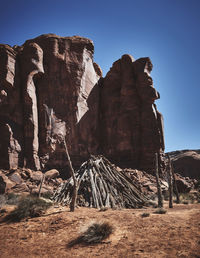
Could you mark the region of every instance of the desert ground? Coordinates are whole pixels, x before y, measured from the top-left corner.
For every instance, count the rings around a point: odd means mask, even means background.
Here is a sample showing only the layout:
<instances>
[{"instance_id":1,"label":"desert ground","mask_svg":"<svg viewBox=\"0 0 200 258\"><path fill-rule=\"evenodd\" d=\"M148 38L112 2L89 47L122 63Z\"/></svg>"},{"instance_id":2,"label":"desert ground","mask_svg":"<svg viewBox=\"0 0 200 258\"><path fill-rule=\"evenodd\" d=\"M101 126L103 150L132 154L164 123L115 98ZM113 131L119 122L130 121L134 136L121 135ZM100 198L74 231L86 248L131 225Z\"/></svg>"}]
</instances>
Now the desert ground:
<instances>
[{"instance_id":1,"label":"desert ground","mask_svg":"<svg viewBox=\"0 0 200 258\"><path fill-rule=\"evenodd\" d=\"M46 214L41 217L34 218L15 223L2 222L3 215L1 216L0 231L0 258L21 257L101 257L177 257L200 257L200 204L175 204L174 209L167 209L167 214L154 214L155 208L139 209L129 209L115 210L109 209L105 211L100 211L93 208L77 208L74 213L70 212L68 207L56 206L51 207ZM86 228L94 222L103 222L105 221L113 225L114 231L109 238L101 243L93 245L85 245L79 244L69 248L68 243L79 236ZM149 217L142 217L142 213L149 213ZM8 211L12 207L7 207Z\"/></svg>"}]
</instances>

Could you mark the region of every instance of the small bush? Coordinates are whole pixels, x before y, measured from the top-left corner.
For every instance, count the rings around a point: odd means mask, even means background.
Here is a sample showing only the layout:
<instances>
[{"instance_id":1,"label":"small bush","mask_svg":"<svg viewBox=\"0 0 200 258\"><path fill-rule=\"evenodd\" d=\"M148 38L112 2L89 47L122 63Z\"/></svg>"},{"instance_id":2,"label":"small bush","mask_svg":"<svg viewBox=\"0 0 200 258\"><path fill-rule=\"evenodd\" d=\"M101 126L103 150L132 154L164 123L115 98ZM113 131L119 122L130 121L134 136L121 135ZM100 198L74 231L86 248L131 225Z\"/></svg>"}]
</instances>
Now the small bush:
<instances>
[{"instance_id":1,"label":"small bush","mask_svg":"<svg viewBox=\"0 0 200 258\"><path fill-rule=\"evenodd\" d=\"M6 199L5 195L1 194L0 197L0 207L4 206L6 203Z\"/></svg>"},{"instance_id":2,"label":"small bush","mask_svg":"<svg viewBox=\"0 0 200 258\"><path fill-rule=\"evenodd\" d=\"M150 215L150 213L144 212L146 213L142 213L141 216L142 217L149 217Z\"/></svg>"},{"instance_id":3,"label":"small bush","mask_svg":"<svg viewBox=\"0 0 200 258\"><path fill-rule=\"evenodd\" d=\"M18 195L14 193L10 193L6 194L0 195L0 206L9 205L16 205L18 203L19 199L19 195Z\"/></svg>"},{"instance_id":4,"label":"small bush","mask_svg":"<svg viewBox=\"0 0 200 258\"><path fill-rule=\"evenodd\" d=\"M6 204L7 203L9 205L17 205L19 201L20 197L20 196L12 192L13 193L8 193L7 198Z\"/></svg>"},{"instance_id":5,"label":"small bush","mask_svg":"<svg viewBox=\"0 0 200 258\"><path fill-rule=\"evenodd\" d=\"M68 245L70 247L71 247L77 244L82 244L87 245L92 244L96 244L101 242L109 237L112 232L113 234L114 229L113 228L109 223L105 222L103 223L95 223L88 227L88 229L80 236L76 239L71 241Z\"/></svg>"},{"instance_id":6,"label":"small bush","mask_svg":"<svg viewBox=\"0 0 200 258\"><path fill-rule=\"evenodd\" d=\"M25 218L29 218L41 216L44 211L51 206L51 203L48 203L44 200L36 197L28 196L23 198L19 201L18 206L4 219L11 221L19 221Z\"/></svg>"},{"instance_id":7,"label":"small bush","mask_svg":"<svg viewBox=\"0 0 200 258\"><path fill-rule=\"evenodd\" d=\"M168 211L167 210L163 208L159 208L155 210L154 214L164 214Z\"/></svg>"},{"instance_id":8,"label":"small bush","mask_svg":"<svg viewBox=\"0 0 200 258\"><path fill-rule=\"evenodd\" d=\"M180 201L182 204L186 204L198 202L198 197L199 199L198 194L198 192L192 192L190 193L181 193L180 196Z\"/></svg>"},{"instance_id":9,"label":"small bush","mask_svg":"<svg viewBox=\"0 0 200 258\"><path fill-rule=\"evenodd\" d=\"M47 199L51 199L53 197L53 193L49 191L46 192L40 195L44 198Z\"/></svg>"}]
</instances>

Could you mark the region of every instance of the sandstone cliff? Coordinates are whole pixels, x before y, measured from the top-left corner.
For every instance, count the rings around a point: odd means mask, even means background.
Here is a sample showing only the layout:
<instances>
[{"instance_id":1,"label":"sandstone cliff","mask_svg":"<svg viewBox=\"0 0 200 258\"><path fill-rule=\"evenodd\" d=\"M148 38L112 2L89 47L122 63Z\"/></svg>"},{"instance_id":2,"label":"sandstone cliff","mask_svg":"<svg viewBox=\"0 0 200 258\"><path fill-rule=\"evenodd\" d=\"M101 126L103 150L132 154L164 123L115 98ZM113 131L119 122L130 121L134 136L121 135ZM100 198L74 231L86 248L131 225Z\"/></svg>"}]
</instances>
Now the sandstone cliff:
<instances>
[{"instance_id":1,"label":"sandstone cliff","mask_svg":"<svg viewBox=\"0 0 200 258\"><path fill-rule=\"evenodd\" d=\"M179 151L169 152L174 168L174 171L182 176L187 177L189 177L193 179L200 179L200 150L181 150Z\"/></svg>"},{"instance_id":2,"label":"sandstone cliff","mask_svg":"<svg viewBox=\"0 0 200 258\"><path fill-rule=\"evenodd\" d=\"M25 42L22 46L16 46L0 45L0 164L0 168L9 169L20 167L27 167L36 170L54 168L62 168L66 166L66 162L62 140L65 136L73 163L77 166L91 154L103 154L112 161L122 166L135 168L150 169L154 166L153 159L155 152L163 152L164 146L162 115L157 111L154 101L159 98L159 93L155 90L150 74L152 67L150 58L142 58L135 61L130 55L125 55L115 62L105 78L102 78L101 68L93 62L93 56L94 46L91 40L77 36L71 37L60 37L53 34L47 34Z\"/></svg>"}]
</instances>

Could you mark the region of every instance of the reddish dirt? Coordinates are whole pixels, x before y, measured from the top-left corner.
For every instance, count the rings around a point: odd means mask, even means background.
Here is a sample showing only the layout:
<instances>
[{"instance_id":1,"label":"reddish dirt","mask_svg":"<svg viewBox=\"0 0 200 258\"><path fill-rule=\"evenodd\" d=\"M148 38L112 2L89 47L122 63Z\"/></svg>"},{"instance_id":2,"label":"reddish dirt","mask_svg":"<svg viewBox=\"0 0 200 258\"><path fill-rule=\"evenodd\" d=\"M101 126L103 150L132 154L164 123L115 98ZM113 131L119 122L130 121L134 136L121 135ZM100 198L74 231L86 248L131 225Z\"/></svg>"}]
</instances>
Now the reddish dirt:
<instances>
[{"instance_id":1,"label":"reddish dirt","mask_svg":"<svg viewBox=\"0 0 200 258\"><path fill-rule=\"evenodd\" d=\"M0 258L21 257L98 257L158 257L200 257L200 204L193 204L185 205L181 204L176 206L172 209L168 209L167 214L153 214L154 209L150 208L146 209L114 210L108 210L100 213L97 209L82 208L76 209L75 213L70 213L68 207L54 208L49 209L48 214L42 217L30 219L19 223L11 223L9 224L4 222L0 224ZM115 230L111 237L100 244L86 246L76 245L70 249L67 244L76 237L93 222L97 222L108 221L114 226ZM142 218L141 214L145 212L149 212L151 216Z\"/></svg>"}]
</instances>

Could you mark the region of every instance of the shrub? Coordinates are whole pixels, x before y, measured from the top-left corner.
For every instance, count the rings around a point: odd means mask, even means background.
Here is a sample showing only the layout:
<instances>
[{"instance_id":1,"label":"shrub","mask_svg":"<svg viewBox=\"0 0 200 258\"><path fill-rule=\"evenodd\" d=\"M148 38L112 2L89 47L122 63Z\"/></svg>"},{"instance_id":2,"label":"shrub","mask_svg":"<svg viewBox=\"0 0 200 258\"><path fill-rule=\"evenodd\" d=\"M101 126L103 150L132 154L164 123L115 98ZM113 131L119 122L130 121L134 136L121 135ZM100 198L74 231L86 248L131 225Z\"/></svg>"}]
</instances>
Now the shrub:
<instances>
[{"instance_id":1,"label":"shrub","mask_svg":"<svg viewBox=\"0 0 200 258\"><path fill-rule=\"evenodd\" d=\"M41 216L44 211L52 205L51 203L47 203L45 200L35 197L31 196L27 196L20 199L20 200L17 207L7 216L6 217L5 219L11 221L19 221L25 218L29 218Z\"/></svg>"},{"instance_id":2,"label":"shrub","mask_svg":"<svg viewBox=\"0 0 200 258\"><path fill-rule=\"evenodd\" d=\"M17 205L19 201L20 197L20 196L12 192L13 193L8 193L7 198L6 204L7 203L9 205Z\"/></svg>"},{"instance_id":3,"label":"shrub","mask_svg":"<svg viewBox=\"0 0 200 258\"><path fill-rule=\"evenodd\" d=\"M71 247L77 244L82 244L87 245L92 244L96 244L101 242L109 237L112 232L113 234L114 229L113 228L109 223L105 222L103 223L94 223L90 226L88 228L84 233L74 240L73 240L67 245L70 247Z\"/></svg>"},{"instance_id":4,"label":"shrub","mask_svg":"<svg viewBox=\"0 0 200 258\"><path fill-rule=\"evenodd\" d=\"M142 217L149 217L150 215L150 213L144 212L146 213L142 213L141 216Z\"/></svg>"},{"instance_id":5,"label":"shrub","mask_svg":"<svg viewBox=\"0 0 200 258\"><path fill-rule=\"evenodd\" d=\"M159 208L155 210L154 213L155 214L164 214L168 211L167 210L163 208Z\"/></svg>"},{"instance_id":6,"label":"shrub","mask_svg":"<svg viewBox=\"0 0 200 258\"><path fill-rule=\"evenodd\" d=\"M53 193L49 191L46 192L41 194L42 197L46 199L51 199L53 197Z\"/></svg>"},{"instance_id":7,"label":"shrub","mask_svg":"<svg viewBox=\"0 0 200 258\"><path fill-rule=\"evenodd\" d=\"M158 206L156 201L154 201L150 200L147 204L148 206L152 206L153 208L157 208Z\"/></svg>"}]
</instances>

